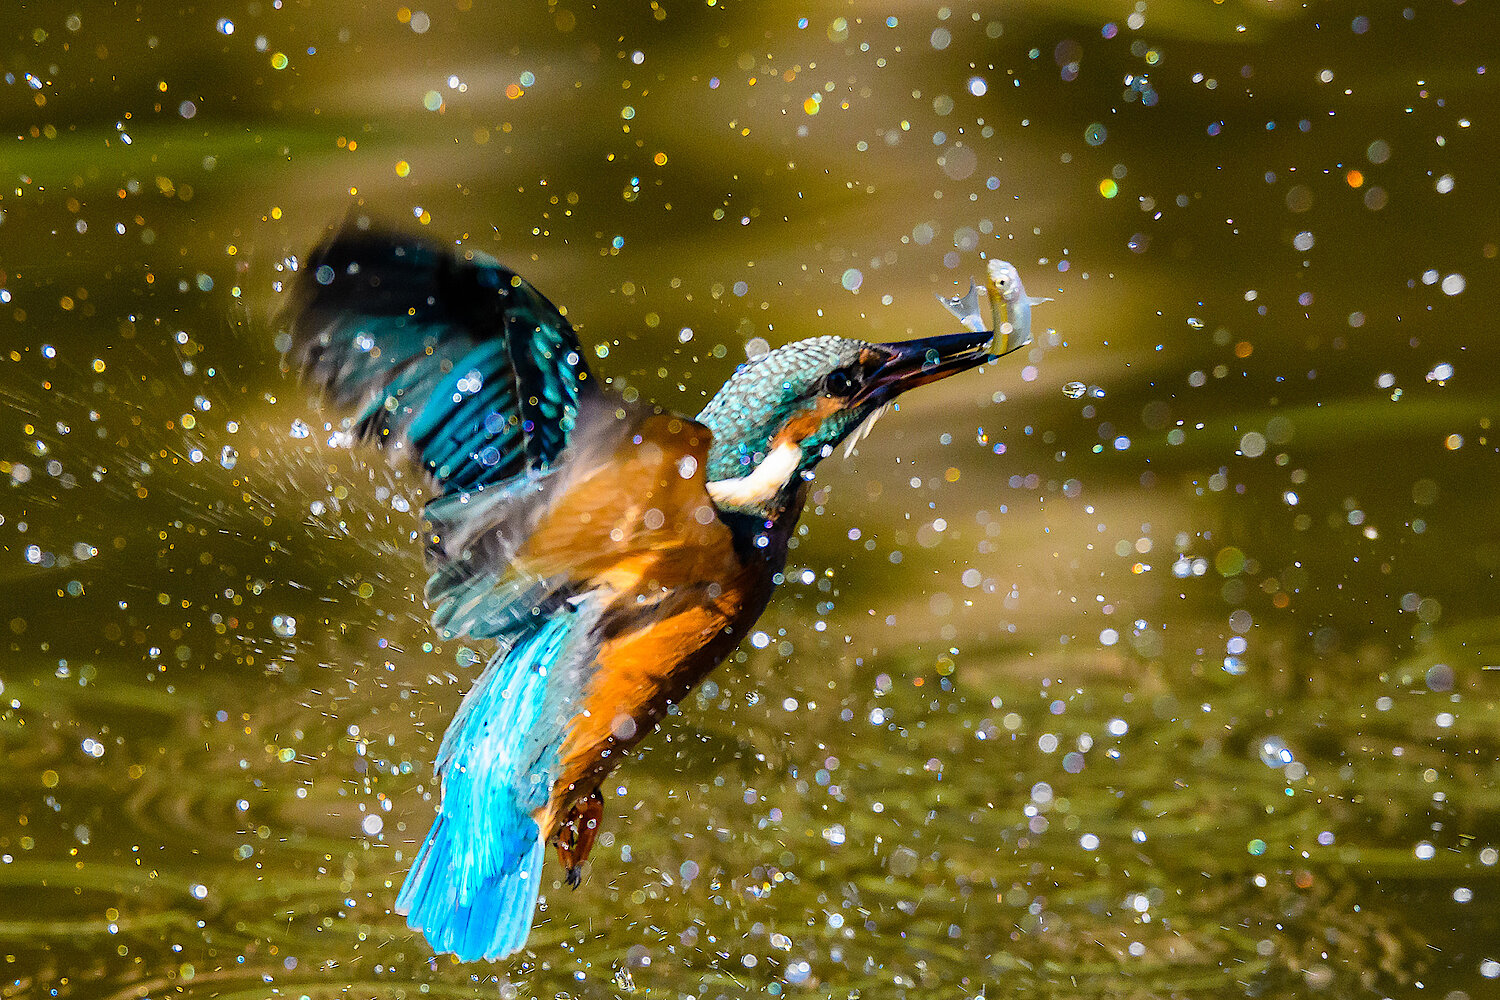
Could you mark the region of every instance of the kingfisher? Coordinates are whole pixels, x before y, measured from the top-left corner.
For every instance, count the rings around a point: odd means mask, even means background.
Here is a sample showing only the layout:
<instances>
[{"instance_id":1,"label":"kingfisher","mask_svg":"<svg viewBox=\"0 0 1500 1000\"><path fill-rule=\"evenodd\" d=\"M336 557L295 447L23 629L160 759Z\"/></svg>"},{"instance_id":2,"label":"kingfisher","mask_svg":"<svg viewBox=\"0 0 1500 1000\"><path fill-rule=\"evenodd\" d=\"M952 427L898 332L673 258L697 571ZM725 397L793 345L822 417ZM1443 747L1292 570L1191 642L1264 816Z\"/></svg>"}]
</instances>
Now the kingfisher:
<instances>
[{"instance_id":1,"label":"kingfisher","mask_svg":"<svg viewBox=\"0 0 1500 1000\"><path fill-rule=\"evenodd\" d=\"M741 364L695 418L629 400L595 376L565 315L521 277L481 251L411 237L356 216L335 229L297 268L282 318L284 363L341 416L341 433L424 471L433 496L423 508L427 606L441 635L495 641L495 652L463 699L435 755L441 803L394 906L434 948L466 961L503 958L522 948L529 934L548 844L554 845L568 885L577 888L604 815L600 783L749 631L772 595L816 465L841 442L856 442L902 392L985 364L1030 338L978 329L892 344L823 335L770 350Z\"/></svg>"}]
</instances>

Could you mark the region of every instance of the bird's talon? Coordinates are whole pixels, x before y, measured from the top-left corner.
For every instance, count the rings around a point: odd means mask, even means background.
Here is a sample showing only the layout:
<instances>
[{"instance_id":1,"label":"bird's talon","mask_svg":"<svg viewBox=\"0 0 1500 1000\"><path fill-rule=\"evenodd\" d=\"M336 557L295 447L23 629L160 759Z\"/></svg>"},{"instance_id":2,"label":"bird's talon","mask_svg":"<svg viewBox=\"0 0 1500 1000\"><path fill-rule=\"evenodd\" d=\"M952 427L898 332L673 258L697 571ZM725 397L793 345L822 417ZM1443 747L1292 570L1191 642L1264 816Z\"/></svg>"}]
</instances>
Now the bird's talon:
<instances>
[{"instance_id":1,"label":"bird's talon","mask_svg":"<svg viewBox=\"0 0 1500 1000\"><path fill-rule=\"evenodd\" d=\"M576 889L582 882L582 867L592 849L602 820L603 802L601 794L596 788L590 795L574 804L557 831L556 842L560 862L566 873L567 885Z\"/></svg>"}]
</instances>

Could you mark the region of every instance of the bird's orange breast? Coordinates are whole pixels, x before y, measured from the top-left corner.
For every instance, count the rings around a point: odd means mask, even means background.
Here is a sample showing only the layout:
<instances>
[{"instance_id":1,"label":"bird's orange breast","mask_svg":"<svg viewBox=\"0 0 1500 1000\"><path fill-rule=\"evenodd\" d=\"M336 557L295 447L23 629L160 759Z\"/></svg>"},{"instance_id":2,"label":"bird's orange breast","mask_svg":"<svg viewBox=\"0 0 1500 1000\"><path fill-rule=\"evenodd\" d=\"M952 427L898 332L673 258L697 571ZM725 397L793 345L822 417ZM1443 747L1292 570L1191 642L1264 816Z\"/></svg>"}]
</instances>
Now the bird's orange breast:
<instances>
[{"instance_id":1,"label":"bird's orange breast","mask_svg":"<svg viewBox=\"0 0 1500 1000\"><path fill-rule=\"evenodd\" d=\"M592 791L626 751L650 733L671 704L681 699L732 649L763 608L766 597L749 571L729 580L717 596L686 607L667 617L648 619L646 623L604 642L596 659L597 668L561 752L561 770L553 798L569 800Z\"/></svg>"}]
</instances>

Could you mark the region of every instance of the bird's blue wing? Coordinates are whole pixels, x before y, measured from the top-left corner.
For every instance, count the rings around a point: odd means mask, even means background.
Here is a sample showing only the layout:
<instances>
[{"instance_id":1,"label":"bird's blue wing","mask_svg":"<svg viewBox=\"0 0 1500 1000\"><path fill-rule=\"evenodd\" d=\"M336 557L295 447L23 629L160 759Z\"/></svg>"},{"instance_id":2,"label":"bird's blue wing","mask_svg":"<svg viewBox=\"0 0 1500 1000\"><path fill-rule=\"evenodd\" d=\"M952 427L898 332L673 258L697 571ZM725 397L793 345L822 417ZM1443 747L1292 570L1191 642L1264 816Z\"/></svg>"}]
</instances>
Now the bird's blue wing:
<instances>
[{"instance_id":1,"label":"bird's blue wing","mask_svg":"<svg viewBox=\"0 0 1500 1000\"><path fill-rule=\"evenodd\" d=\"M347 430L423 467L437 489L427 506L428 597L436 625L447 634L497 639L499 647L447 729L435 766L444 793L439 813L398 896L397 907L439 949L468 959L509 955L525 942L539 888L545 830L540 828L558 774L558 754L597 654L601 600L559 568L529 569L516 558L575 467L570 455L599 453L598 437L616 443L624 406L597 387L583 360L574 331L558 309L512 272L483 254L353 225L344 226L299 267L284 324L288 364L345 414Z\"/></svg>"},{"instance_id":2,"label":"bird's blue wing","mask_svg":"<svg viewBox=\"0 0 1500 1000\"><path fill-rule=\"evenodd\" d=\"M391 449L408 450L445 493L495 486L548 467L566 447L582 399L596 392L573 329L558 309L526 282L486 254L463 248L451 248L353 222L347 223L300 264L285 317L287 361L338 406L351 412L350 429Z\"/></svg>"}]
</instances>

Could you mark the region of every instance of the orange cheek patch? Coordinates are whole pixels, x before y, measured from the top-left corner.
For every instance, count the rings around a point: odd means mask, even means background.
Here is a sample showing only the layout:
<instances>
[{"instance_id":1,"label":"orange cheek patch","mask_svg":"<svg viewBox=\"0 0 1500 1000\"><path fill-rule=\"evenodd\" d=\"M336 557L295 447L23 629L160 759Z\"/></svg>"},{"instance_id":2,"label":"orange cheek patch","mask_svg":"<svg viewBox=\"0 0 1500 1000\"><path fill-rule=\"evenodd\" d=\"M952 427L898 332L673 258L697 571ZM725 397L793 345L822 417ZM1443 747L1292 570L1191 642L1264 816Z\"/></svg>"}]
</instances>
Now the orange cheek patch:
<instances>
[{"instance_id":1,"label":"orange cheek patch","mask_svg":"<svg viewBox=\"0 0 1500 1000\"><path fill-rule=\"evenodd\" d=\"M831 396L820 396L811 407L803 410L788 421L771 441L771 448L784 443L798 444L810 437L820 428L826 419L843 409L843 402Z\"/></svg>"}]
</instances>

